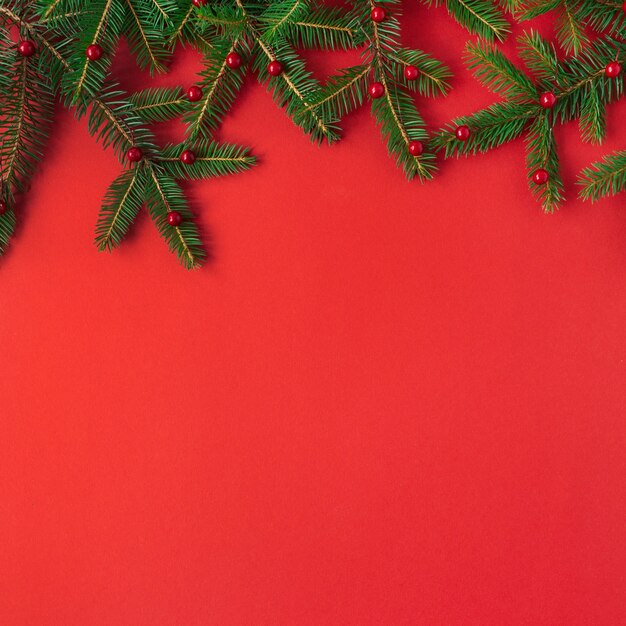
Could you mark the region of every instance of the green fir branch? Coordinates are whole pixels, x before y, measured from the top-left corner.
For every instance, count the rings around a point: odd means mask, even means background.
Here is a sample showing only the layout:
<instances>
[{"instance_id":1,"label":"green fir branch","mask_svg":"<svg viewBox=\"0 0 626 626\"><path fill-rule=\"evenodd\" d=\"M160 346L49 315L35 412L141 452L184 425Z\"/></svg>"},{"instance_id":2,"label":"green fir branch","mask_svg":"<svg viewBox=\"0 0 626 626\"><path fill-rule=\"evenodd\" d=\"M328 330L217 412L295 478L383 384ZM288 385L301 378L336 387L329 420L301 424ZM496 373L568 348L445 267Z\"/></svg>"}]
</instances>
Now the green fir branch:
<instances>
[{"instance_id":1,"label":"green fir branch","mask_svg":"<svg viewBox=\"0 0 626 626\"><path fill-rule=\"evenodd\" d=\"M603 197L620 193L626 191L626 151L620 151L606 156L601 160L582 170L577 183L582 187L578 195L583 199L586 200L596 201Z\"/></svg>"}]
</instances>

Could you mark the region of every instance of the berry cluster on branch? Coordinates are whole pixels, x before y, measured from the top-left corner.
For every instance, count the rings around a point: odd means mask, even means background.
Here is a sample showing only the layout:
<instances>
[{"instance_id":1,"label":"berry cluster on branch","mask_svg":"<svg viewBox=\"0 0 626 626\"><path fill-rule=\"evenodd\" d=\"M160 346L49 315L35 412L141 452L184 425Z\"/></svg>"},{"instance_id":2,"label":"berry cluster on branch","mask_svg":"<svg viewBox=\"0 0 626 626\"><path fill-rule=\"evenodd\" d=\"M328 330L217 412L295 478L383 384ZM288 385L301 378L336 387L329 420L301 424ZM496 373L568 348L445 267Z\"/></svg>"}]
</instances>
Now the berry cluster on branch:
<instances>
[{"instance_id":1,"label":"berry cluster on branch","mask_svg":"<svg viewBox=\"0 0 626 626\"><path fill-rule=\"evenodd\" d=\"M337 7L301 0L0 0L0 251L6 248L15 225L16 206L43 156L57 100L87 122L90 133L105 147L111 147L123 168L106 193L96 224L96 245L103 251L120 245L141 208L145 206L164 240L186 268L196 267L205 259L200 233L179 182L245 172L256 162L246 147L218 143L212 138L237 97L249 71L264 85L277 105L315 142L333 142L341 138L341 122L347 114L368 102L391 155L408 177L426 181L436 173L439 151L445 157L478 154L524 135L526 140L529 185L548 212L557 208L563 197L553 126L577 119L585 141L600 142L605 134L605 108L624 94L626 3L611 0L421 0L427 6L445 6L450 16L477 38L467 45L467 64L481 82L499 95L500 101L483 110L456 119L432 136L416 105L416 97L445 96L451 87L451 70L427 52L401 45L401 0L356 0ZM191 46L202 52L204 69L188 88L153 88L126 94L112 77L111 63L121 36L126 38L138 66L153 73L164 73L177 46ZM555 11L557 41L566 55L565 59L552 44L530 29L519 38L520 55L528 71L516 67L496 46L509 35L511 18L521 21ZM593 199L622 190L626 183L623 152L583 171L581 197ZM301 51L311 48L333 50L360 49L361 63L341 70L322 84L308 71ZM158 146L150 125L182 117L186 127L186 139L178 145Z\"/></svg>"}]
</instances>

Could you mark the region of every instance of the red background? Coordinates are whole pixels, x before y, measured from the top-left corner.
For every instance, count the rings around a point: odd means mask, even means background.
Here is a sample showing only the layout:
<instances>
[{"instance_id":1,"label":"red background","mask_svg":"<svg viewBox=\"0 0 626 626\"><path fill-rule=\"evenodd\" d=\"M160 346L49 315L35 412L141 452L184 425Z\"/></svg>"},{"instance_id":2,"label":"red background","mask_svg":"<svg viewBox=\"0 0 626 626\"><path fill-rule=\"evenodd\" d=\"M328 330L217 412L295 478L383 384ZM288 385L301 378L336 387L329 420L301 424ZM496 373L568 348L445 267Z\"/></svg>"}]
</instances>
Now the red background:
<instances>
[{"instance_id":1,"label":"red background","mask_svg":"<svg viewBox=\"0 0 626 626\"><path fill-rule=\"evenodd\" d=\"M580 143L575 125L557 131L570 200L557 215L543 215L527 189L521 140L479 158L444 163L442 175L426 186L407 182L393 164L366 107L345 120L345 141L330 147L313 145L251 80L218 137L252 146L262 163L250 173L194 184L189 191L212 244L213 262L189 274L173 259L144 213L123 247L111 255L97 252L91 242L98 206L119 166L68 113L60 111L44 164L20 212L20 229L0 267L0 400L0 623L29 624L454 624L626 625L624 585L626 559L625 512L626 197L593 204L574 201L576 172L600 155L626 145L623 103L609 111L609 139L601 149ZM457 74L450 98L419 102L433 126L494 101L459 61L466 35L443 11L409 6L404 23L407 43L428 49L450 64ZM196 54L180 52L163 84L190 84L199 65ZM319 77L357 58L355 53L307 55ZM116 70L126 86L147 85L122 50ZM183 136L177 125L159 136Z\"/></svg>"}]
</instances>

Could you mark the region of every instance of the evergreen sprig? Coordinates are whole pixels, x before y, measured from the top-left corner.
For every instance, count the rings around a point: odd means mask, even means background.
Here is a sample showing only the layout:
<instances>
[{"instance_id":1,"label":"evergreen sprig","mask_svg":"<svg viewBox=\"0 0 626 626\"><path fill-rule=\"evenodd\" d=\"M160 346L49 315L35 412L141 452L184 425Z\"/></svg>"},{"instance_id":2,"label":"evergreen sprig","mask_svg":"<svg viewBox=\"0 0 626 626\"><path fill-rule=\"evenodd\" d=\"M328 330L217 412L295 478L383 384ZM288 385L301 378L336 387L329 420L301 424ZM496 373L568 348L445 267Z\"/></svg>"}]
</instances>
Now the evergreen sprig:
<instances>
[{"instance_id":1,"label":"evergreen sprig","mask_svg":"<svg viewBox=\"0 0 626 626\"><path fill-rule=\"evenodd\" d=\"M626 64L626 19L621 0L421 0L425 5L445 7L450 15L479 40L467 44L466 63L480 81L501 100L470 115L458 117L430 140L427 125L416 107L415 98L447 95L451 73L447 67L428 53L401 45L401 0L356 0L336 6L301 0L179 0L0 0L0 253L7 245L15 224L15 210L19 195L26 191L44 151L57 100L86 121L90 134L115 153L123 168L107 190L96 225L96 246L107 251L120 245L144 205L164 240L186 268L198 267L206 255L180 182L244 172L256 163L247 148L215 141L214 135L244 86L246 73L251 72L288 116L315 142L338 140L342 118L369 100L389 152L408 177L426 181L436 172L436 152L448 157L481 153L523 136L530 187L546 211L553 211L564 200L554 126L577 119L583 140L598 143L605 137L607 106L624 95L624 72L607 74L608 63ZM125 37L140 68L163 73L176 45L191 46L201 52L203 67L192 95L174 87L153 87L128 95L111 75L113 58L121 36ZM495 46L511 31L505 12L522 21L551 11L557 14L557 40L569 55L562 60L553 45L530 30L519 37L519 54L527 69L521 69ZM626 188L626 155L621 151L588 168L581 173L582 197L594 199ZM360 49L360 63L341 70L321 85L308 69L299 51L306 48L333 50ZM149 126L179 118L186 124L186 141L161 147ZM15 37L35 43L35 56L17 54ZM555 101L544 109L541 96L550 93ZM467 139L455 132L464 124L471 130ZM128 159L130 149L140 149L138 161Z\"/></svg>"},{"instance_id":2,"label":"evergreen sprig","mask_svg":"<svg viewBox=\"0 0 626 626\"><path fill-rule=\"evenodd\" d=\"M400 40L400 2L396 0L374 3L368 0L356 1L352 22L355 32L361 33L364 42L361 65L343 69L314 94L310 107L335 126L344 116L364 103L369 89L377 88L379 93L370 92L372 103L372 113L379 125L390 154L409 179L416 177L423 181L429 180L437 169L434 155L427 147L428 135L426 124L416 108L413 99L413 94L418 93L423 96L445 95L448 91L451 74L447 67L433 57L422 51L402 47ZM383 8L386 12L385 19L379 22L373 19L372 12L375 6ZM404 74L407 67L415 71L418 77L409 80ZM421 148L413 154L409 148L417 143Z\"/></svg>"},{"instance_id":3,"label":"evergreen sprig","mask_svg":"<svg viewBox=\"0 0 626 626\"><path fill-rule=\"evenodd\" d=\"M582 199L596 201L603 197L610 195L615 195L626 190L626 151L620 151L610 155L586 168L580 174L578 182L581 187L579 195Z\"/></svg>"},{"instance_id":4,"label":"evergreen sprig","mask_svg":"<svg viewBox=\"0 0 626 626\"><path fill-rule=\"evenodd\" d=\"M559 162L554 130L554 125L578 118L582 137L585 141L600 142L605 134L605 107L623 94L624 84L623 74L613 78L606 75L606 66L614 60L623 63L626 58L626 48L624 43L607 36L597 40L578 55L559 61L553 46L531 30L518 39L520 56L533 76L526 75L498 50L488 43L471 43L467 45L467 64L481 82L505 100L468 116L457 117L434 137L433 145L447 157L481 153L501 145L525 134L529 185L547 213L554 211L563 200L563 185L559 171ZM468 139L457 137L456 132L460 126L467 126L471 132ZM541 104L541 93L554 98L554 103L545 107Z\"/></svg>"},{"instance_id":5,"label":"evergreen sprig","mask_svg":"<svg viewBox=\"0 0 626 626\"><path fill-rule=\"evenodd\" d=\"M556 16L556 23L555 34L559 43L568 54L579 54L592 40L588 32L590 28L596 32L615 36L625 32L626 26L626 17L621 0L520 0L512 7L520 21L525 21L550 12L554 12Z\"/></svg>"},{"instance_id":6,"label":"evergreen sprig","mask_svg":"<svg viewBox=\"0 0 626 626\"><path fill-rule=\"evenodd\" d=\"M253 165L254 160L245 149L208 143L198 143L199 161L185 173L170 162L171 148L160 149L146 123L169 120L189 108L188 100L183 101L179 89L149 89L130 97L108 78L106 70L96 76L86 71L84 79L75 80L77 66L72 64L74 45L63 35L67 27L65 20L73 20L86 9L76 0L58 0L45 6L24 0L3 0L0 7L0 127L2 138L0 145L1 198L6 209L0 217L0 249L5 248L15 223L15 194L25 190L43 151L56 97L72 108L77 119L85 116L90 133L105 147L111 147L125 168L108 189L96 226L96 244L100 250L110 250L119 245L131 226L140 208L145 204L161 235L186 268L198 267L206 256L190 209L176 178L203 178L242 171ZM12 27L34 42L38 54L29 57L16 54L16 46L8 33ZM134 165L129 163L128 152L131 148L141 149L141 160ZM146 0L158 12L168 5L160 0ZM98 3L89 6L88 12L113 10L113 4L106 9ZM178 224L171 224L167 217L175 210L183 220ZM102 81L97 88L92 80Z\"/></svg>"}]
</instances>

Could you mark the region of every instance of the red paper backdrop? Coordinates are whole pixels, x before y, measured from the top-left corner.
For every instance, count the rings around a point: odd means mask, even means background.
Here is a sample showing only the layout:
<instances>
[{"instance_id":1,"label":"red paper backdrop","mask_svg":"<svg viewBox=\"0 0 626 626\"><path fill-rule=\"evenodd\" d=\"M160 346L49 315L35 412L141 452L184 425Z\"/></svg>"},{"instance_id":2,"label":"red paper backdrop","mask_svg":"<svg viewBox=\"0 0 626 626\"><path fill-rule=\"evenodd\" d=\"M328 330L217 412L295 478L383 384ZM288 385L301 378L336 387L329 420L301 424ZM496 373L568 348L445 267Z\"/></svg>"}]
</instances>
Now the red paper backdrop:
<instances>
[{"instance_id":1,"label":"red paper backdrop","mask_svg":"<svg viewBox=\"0 0 626 626\"><path fill-rule=\"evenodd\" d=\"M252 80L218 136L252 146L262 164L249 173L193 185L190 190L201 223L211 237L214 260L203 270L187 274L170 255L145 214L126 243L112 255L97 253L91 242L97 207L119 166L68 113L60 111L44 164L20 212L20 226L10 251L0 264L1 429L0 436L0 622L9 625L279 624L626 625L624 582L626 555L625 514L626 196L592 205L571 200L557 215L543 216L527 189L521 140L485 156L444 164L442 175L426 186L407 182L390 160L367 108L346 119L345 141L331 147L312 145ZM409 6L405 21L406 42L436 53L458 73L449 99L419 103L434 126L495 100L462 67L460 58L466 35L443 11ZM626 146L623 104L608 113L609 139L602 149L581 144L574 125L557 131L569 197L577 171L603 153ZM199 65L196 54L180 52L164 84L190 84ZM307 55L319 76L356 59L354 53ZM122 51L117 70L126 86L147 85ZM182 136L178 126L159 135Z\"/></svg>"}]
</instances>

